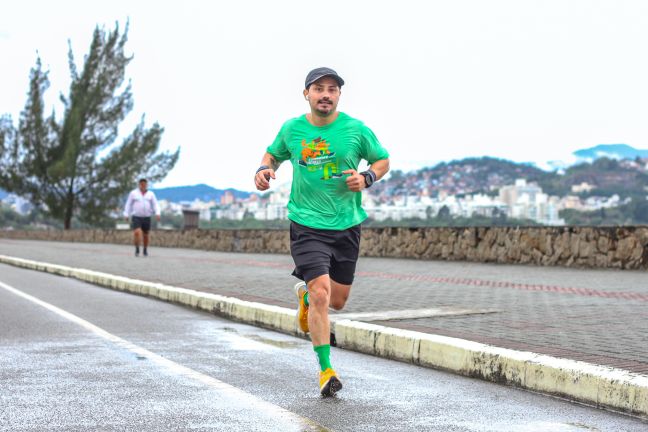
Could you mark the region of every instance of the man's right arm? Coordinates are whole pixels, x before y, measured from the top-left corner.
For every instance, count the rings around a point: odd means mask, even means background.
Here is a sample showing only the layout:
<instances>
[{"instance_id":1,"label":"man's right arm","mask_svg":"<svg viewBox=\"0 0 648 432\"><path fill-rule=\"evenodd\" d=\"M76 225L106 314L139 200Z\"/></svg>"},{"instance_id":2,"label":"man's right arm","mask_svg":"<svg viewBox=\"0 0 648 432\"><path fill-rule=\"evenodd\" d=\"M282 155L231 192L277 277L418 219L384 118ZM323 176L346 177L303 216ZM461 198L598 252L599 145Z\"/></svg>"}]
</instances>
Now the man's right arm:
<instances>
[{"instance_id":1,"label":"man's right arm","mask_svg":"<svg viewBox=\"0 0 648 432\"><path fill-rule=\"evenodd\" d=\"M258 191L264 191L270 188L270 184L269 179L275 179L275 172L278 168L281 162L277 161L275 157L271 153L266 152L262 158L261 165L255 176L255 185Z\"/></svg>"},{"instance_id":2,"label":"man's right arm","mask_svg":"<svg viewBox=\"0 0 648 432\"><path fill-rule=\"evenodd\" d=\"M128 220L130 215L131 209L131 193L129 193L126 202L124 212L124 216L126 220Z\"/></svg>"}]
</instances>

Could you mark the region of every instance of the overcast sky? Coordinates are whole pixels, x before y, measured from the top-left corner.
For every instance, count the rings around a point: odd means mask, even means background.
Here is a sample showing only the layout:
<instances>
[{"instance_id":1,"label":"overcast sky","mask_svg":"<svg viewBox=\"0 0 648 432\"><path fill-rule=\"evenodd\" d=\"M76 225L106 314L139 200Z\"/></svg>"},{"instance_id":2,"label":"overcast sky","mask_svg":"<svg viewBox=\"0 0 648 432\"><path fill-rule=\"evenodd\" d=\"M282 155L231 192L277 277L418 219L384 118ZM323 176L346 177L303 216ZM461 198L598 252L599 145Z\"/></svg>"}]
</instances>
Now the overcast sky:
<instances>
[{"instance_id":1,"label":"overcast sky","mask_svg":"<svg viewBox=\"0 0 648 432\"><path fill-rule=\"evenodd\" d=\"M253 189L252 177L266 146L271 143L284 120L304 113L307 107L301 93L306 72L317 66L330 66L346 80L339 109L366 122L392 154L392 167L406 170L459 158L488 155L522 161L564 160L575 150L604 143L626 143L638 148L648 148L648 0L471 1L339 1L317 2L299 0L175 1L1 1L0 6L0 113L11 113L15 120L25 103L29 71L39 53L50 74L52 86L47 101L54 105L60 91L67 91L69 72L65 63L69 38L79 62L88 49L95 24L111 27L130 18L129 49L135 56L126 74L132 79L135 108L122 131L125 135L143 112L148 122L159 121L166 129L162 142L165 149L181 148L180 162L160 186L206 183L221 188ZM287 166L278 171L280 179L289 178Z\"/></svg>"}]
</instances>

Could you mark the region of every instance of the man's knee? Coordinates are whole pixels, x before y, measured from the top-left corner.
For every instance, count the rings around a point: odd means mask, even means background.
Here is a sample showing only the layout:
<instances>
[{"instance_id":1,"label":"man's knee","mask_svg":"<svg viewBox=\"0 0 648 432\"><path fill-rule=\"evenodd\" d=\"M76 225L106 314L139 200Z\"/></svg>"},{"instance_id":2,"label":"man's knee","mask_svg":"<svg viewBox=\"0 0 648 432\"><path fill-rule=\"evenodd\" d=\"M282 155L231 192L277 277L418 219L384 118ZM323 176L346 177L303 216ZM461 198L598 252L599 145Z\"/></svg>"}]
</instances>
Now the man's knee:
<instances>
[{"instance_id":1,"label":"man's knee","mask_svg":"<svg viewBox=\"0 0 648 432\"><path fill-rule=\"evenodd\" d=\"M332 297L330 303L330 307L338 311L343 309L348 299L348 295L339 295L341 296Z\"/></svg>"},{"instance_id":2,"label":"man's knee","mask_svg":"<svg viewBox=\"0 0 648 432\"><path fill-rule=\"evenodd\" d=\"M330 307L335 310L342 310L346 304L351 290L351 284L347 285L339 283L331 279L331 290Z\"/></svg>"},{"instance_id":3,"label":"man's knee","mask_svg":"<svg viewBox=\"0 0 648 432\"><path fill-rule=\"evenodd\" d=\"M308 300L310 305L316 308L323 307L328 307L329 305L330 286L328 286L328 279L324 278L321 279L317 278L308 284Z\"/></svg>"}]
</instances>

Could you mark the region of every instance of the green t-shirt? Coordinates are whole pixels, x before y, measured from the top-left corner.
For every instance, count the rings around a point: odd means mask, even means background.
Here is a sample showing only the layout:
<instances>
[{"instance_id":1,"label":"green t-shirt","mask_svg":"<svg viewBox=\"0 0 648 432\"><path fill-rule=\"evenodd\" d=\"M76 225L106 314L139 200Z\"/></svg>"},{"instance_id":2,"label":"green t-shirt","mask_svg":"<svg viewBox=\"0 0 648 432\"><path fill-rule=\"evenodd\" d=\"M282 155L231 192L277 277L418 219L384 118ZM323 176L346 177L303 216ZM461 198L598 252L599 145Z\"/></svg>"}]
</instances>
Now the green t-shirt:
<instances>
[{"instance_id":1,"label":"green t-shirt","mask_svg":"<svg viewBox=\"0 0 648 432\"><path fill-rule=\"evenodd\" d=\"M289 219L299 224L318 229L344 230L360 223L366 219L367 215L361 207L361 192L351 192L345 182L348 175L341 173L349 169L357 170L361 159L367 160L370 164L389 157L388 152L383 148L374 134L364 123L339 111L338 118L332 123L323 127L313 126L304 115L287 121L282 127L275 140L266 150L279 162L290 160L293 167L293 178L290 199L288 205Z\"/></svg>"}]
</instances>

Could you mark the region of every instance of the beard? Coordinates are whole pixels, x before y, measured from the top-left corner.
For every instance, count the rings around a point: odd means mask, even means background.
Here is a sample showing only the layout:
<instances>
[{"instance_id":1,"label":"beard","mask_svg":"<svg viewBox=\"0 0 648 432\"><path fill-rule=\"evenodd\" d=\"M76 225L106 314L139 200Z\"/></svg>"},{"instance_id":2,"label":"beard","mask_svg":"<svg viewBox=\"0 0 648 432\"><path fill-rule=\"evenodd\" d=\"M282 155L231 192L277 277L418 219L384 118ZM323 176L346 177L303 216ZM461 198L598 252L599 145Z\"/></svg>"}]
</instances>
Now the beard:
<instances>
[{"instance_id":1,"label":"beard","mask_svg":"<svg viewBox=\"0 0 648 432\"><path fill-rule=\"evenodd\" d=\"M326 101L318 101L314 108L317 113L323 116L327 116L335 112L335 106L333 103Z\"/></svg>"}]
</instances>

